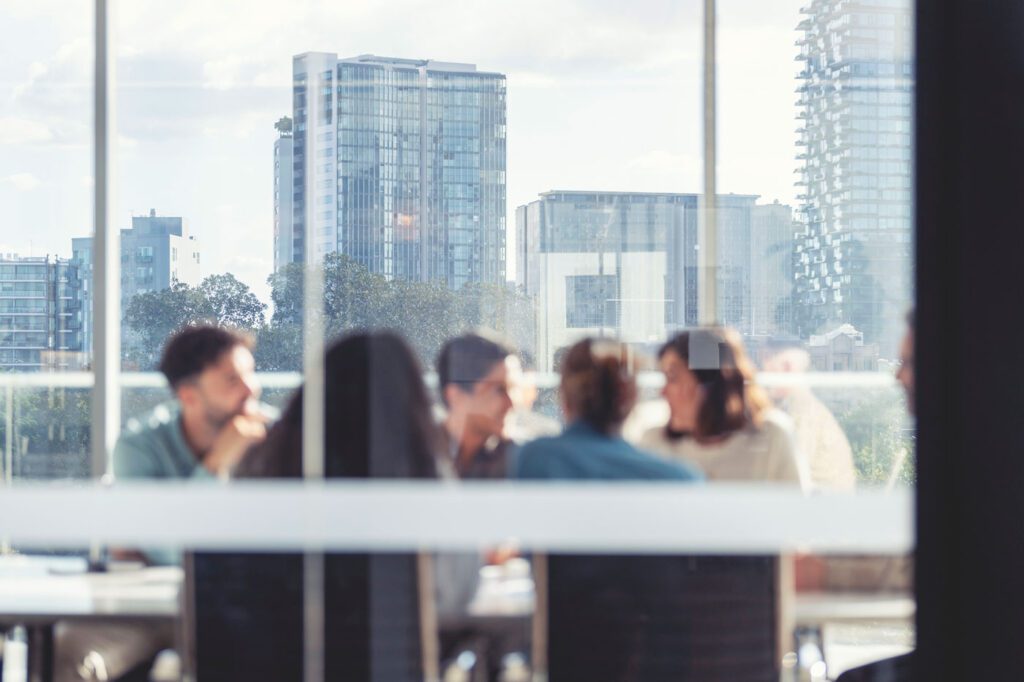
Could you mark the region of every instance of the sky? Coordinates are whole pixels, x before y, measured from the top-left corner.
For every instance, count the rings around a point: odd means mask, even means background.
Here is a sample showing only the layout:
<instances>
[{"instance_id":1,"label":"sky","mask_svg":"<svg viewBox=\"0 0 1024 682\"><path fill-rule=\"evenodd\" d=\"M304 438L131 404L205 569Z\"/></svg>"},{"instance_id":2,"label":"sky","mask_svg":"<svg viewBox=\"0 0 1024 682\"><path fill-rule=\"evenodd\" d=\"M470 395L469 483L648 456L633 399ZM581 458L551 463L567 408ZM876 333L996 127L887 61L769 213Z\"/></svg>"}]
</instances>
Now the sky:
<instances>
[{"instance_id":1,"label":"sky","mask_svg":"<svg viewBox=\"0 0 1024 682\"><path fill-rule=\"evenodd\" d=\"M274 122L291 112L291 56L316 51L466 62L507 75L508 137L507 198L509 238L514 239L514 209L551 189L700 192L701 188L701 6L700 0L521 0L517 3L459 0L415 0L269 3L262 0L138 0L115 3L116 99L115 198L117 227L129 227L132 214L181 215L201 242L204 275L231 272L269 302L267 278L272 268ZM2 0L0 14L0 253L70 256L72 237L91 234L92 4L90 0ZM794 0L720 0L718 19L718 191L761 195L763 201L794 202L796 34L800 3Z\"/></svg>"}]
</instances>

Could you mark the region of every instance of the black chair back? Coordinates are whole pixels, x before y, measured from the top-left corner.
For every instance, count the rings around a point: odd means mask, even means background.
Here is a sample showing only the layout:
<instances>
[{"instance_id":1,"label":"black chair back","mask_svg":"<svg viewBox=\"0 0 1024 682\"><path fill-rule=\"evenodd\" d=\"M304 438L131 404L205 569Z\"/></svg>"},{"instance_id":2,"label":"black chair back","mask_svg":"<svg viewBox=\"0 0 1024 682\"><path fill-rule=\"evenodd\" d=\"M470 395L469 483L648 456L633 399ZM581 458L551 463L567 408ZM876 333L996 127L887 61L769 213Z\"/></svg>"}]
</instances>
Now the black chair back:
<instances>
[{"instance_id":1,"label":"black chair back","mask_svg":"<svg viewBox=\"0 0 1024 682\"><path fill-rule=\"evenodd\" d=\"M304 647L303 556L298 554L196 553L187 559L186 613L191 625L191 667L197 681L302 680ZM324 556L324 667L326 680L421 682L424 678L421 638L417 559L415 555L332 554Z\"/></svg>"},{"instance_id":2,"label":"black chair back","mask_svg":"<svg viewBox=\"0 0 1024 682\"><path fill-rule=\"evenodd\" d=\"M557 556L546 557L547 589L541 598L547 600L546 655L549 680L556 682L585 679L624 682L664 680L702 682L775 682L779 679L778 570L776 557L658 556Z\"/></svg>"}]
</instances>

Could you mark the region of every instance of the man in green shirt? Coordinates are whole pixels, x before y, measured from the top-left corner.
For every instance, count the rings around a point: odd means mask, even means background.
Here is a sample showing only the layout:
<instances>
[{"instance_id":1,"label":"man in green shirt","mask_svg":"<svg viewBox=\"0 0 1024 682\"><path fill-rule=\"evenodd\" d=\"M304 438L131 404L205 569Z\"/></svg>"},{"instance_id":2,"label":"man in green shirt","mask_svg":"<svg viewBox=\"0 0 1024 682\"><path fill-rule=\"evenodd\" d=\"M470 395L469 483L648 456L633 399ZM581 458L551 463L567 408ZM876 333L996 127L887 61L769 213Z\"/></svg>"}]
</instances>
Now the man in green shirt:
<instances>
[{"instance_id":1,"label":"man in green shirt","mask_svg":"<svg viewBox=\"0 0 1024 682\"><path fill-rule=\"evenodd\" d=\"M166 378L176 400L161 405L142 418L130 420L114 449L114 475L116 479L197 478L226 477L251 446L265 437L267 416L258 401L260 387L256 378L251 339L237 332L213 326L192 326L182 330L170 339L165 347L159 368Z\"/></svg>"},{"instance_id":2,"label":"man in green shirt","mask_svg":"<svg viewBox=\"0 0 1024 682\"><path fill-rule=\"evenodd\" d=\"M256 378L251 339L239 333L212 326L190 326L175 334L166 344L159 368L166 378L175 399L154 409L149 415L130 420L114 449L114 474L116 479L184 479L226 477L253 444L265 438L266 408L257 401L261 390ZM83 624L62 621L55 630L55 670L57 679L98 679L100 666L111 679L118 678L151 658L157 651L174 645L173 627L140 619ZM153 564L174 564L180 562L180 551L164 548L146 548L142 551L112 549L113 557L141 559ZM85 678L92 671L98 676Z\"/></svg>"}]
</instances>

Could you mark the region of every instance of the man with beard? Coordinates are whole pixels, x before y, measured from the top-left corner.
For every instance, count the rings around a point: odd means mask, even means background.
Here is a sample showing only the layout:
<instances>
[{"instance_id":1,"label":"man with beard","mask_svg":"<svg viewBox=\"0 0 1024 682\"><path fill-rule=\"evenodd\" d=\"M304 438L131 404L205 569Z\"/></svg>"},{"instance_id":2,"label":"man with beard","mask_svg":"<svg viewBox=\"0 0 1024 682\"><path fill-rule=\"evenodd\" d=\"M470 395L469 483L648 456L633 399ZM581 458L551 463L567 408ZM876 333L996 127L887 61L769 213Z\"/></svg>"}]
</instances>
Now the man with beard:
<instances>
[{"instance_id":1,"label":"man with beard","mask_svg":"<svg viewBox=\"0 0 1024 682\"><path fill-rule=\"evenodd\" d=\"M265 438L266 415L258 401L260 388L256 378L251 339L235 331L206 325L187 327L172 337L165 347L159 368L166 378L176 400L159 406L144 418L130 420L114 450L114 474L116 479L155 478L198 478L227 477L251 445Z\"/></svg>"},{"instance_id":2,"label":"man with beard","mask_svg":"<svg viewBox=\"0 0 1024 682\"><path fill-rule=\"evenodd\" d=\"M130 420L114 449L114 474L116 479L210 479L227 476L253 444L265 438L268 407L260 404L251 339L235 331L205 325L185 327L166 343L159 367L176 399L159 406L143 418ZM59 622L55 629L55 680L103 679L149 679L146 673L156 652L174 645L174 628L165 623L144 620L123 619L85 623ZM144 548L140 551L112 547L111 557L124 560L142 560L151 564L175 564L181 561L181 551L170 548Z\"/></svg>"}]
</instances>

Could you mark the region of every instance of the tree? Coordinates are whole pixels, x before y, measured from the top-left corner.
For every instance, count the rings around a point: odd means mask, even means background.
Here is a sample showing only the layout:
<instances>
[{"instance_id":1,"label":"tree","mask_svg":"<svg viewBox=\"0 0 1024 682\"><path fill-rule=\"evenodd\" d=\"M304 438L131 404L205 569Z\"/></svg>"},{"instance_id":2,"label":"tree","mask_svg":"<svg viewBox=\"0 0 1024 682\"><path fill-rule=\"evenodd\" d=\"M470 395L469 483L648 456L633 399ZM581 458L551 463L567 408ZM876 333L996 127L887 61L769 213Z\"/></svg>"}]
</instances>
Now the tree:
<instances>
[{"instance_id":1,"label":"tree","mask_svg":"<svg viewBox=\"0 0 1024 682\"><path fill-rule=\"evenodd\" d=\"M204 300L203 309L206 319L220 325L253 332L261 328L264 323L264 314L267 306L258 299L246 285L230 274L209 275L198 287L201 296Z\"/></svg>"},{"instance_id":2,"label":"tree","mask_svg":"<svg viewBox=\"0 0 1024 682\"><path fill-rule=\"evenodd\" d=\"M168 337L186 325L205 323L234 328L255 333L263 327L265 306L246 285L230 274L208 276L196 288L176 281L167 289L137 294L129 301L124 318L124 364L126 368L148 370L156 367L160 353Z\"/></svg>"},{"instance_id":3,"label":"tree","mask_svg":"<svg viewBox=\"0 0 1024 682\"><path fill-rule=\"evenodd\" d=\"M868 484L885 485L894 472L898 483L914 484L914 444L911 431L908 427L907 415L904 401L894 398L892 390L872 390L864 393L845 409L835 411L836 415L850 443L859 481Z\"/></svg>"}]
</instances>

